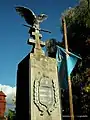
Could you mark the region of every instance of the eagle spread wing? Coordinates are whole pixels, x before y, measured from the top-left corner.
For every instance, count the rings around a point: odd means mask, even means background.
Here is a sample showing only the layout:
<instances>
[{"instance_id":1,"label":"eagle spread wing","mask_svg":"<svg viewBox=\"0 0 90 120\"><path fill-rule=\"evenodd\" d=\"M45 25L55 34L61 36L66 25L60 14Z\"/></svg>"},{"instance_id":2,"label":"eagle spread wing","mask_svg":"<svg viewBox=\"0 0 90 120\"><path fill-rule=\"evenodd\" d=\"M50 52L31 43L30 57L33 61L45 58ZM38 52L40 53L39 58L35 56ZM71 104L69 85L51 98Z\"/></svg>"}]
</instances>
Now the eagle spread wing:
<instances>
[{"instance_id":1,"label":"eagle spread wing","mask_svg":"<svg viewBox=\"0 0 90 120\"><path fill-rule=\"evenodd\" d=\"M14 8L16 9L16 10L23 18L24 16L25 21L30 25L33 26L34 22L36 18L36 16L33 11L25 7L19 6Z\"/></svg>"}]
</instances>

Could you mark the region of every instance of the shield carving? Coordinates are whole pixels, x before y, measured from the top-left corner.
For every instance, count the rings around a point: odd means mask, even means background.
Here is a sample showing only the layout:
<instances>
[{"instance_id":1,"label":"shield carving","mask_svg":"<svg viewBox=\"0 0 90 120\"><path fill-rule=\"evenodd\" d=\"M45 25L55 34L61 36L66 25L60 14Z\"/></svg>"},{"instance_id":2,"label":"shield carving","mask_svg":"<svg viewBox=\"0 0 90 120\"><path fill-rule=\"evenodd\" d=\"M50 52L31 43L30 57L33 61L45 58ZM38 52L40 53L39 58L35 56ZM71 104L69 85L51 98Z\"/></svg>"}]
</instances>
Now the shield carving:
<instances>
[{"instance_id":1,"label":"shield carving","mask_svg":"<svg viewBox=\"0 0 90 120\"><path fill-rule=\"evenodd\" d=\"M54 99L54 93L52 85L52 81L51 81L47 79L41 79L39 89L39 100L40 104L44 105L47 109L49 108L53 105Z\"/></svg>"},{"instance_id":2,"label":"shield carving","mask_svg":"<svg viewBox=\"0 0 90 120\"><path fill-rule=\"evenodd\" d=\"M33 99L35 104L39 110L39 112L40 110L42 114L44 111L47 111L49 115L50 115L53 110L55 109L57 102L56 103L57 99L56 96L56 92L53 80L50 79L46 77L43 77L39 80L34 81L34 90L33 88L34 92L33 96L34 94Z\"/></svg>"}]
</instances>

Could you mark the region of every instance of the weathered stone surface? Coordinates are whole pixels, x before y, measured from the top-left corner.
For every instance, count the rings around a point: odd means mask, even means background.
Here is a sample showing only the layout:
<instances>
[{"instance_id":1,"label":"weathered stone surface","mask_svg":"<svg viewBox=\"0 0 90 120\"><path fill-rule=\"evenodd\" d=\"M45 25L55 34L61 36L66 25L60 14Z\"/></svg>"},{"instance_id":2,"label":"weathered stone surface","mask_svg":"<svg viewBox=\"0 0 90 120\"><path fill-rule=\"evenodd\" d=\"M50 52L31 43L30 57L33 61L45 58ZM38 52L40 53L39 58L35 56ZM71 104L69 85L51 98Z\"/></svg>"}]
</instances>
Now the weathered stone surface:
<instances>
[{"instance_id":1,"label":"weathered stone surface","mask_svg":"<svg viewBox=\"0 0 90 120\"><path fill-rule=\"evenodd\" d=\"M18 64L17 79L17 84L16 103L16 119L19 120L19 119L24 120L61 120L61 111L60 98L59 87L57 69L57 64L55 59L48 57L45 56L43 51L41 47L45 45L41 40L40 40L42 36L39 31L40 31L39 26L40 22L41 22L46 18L44 13L43 15L42 13L41 18L39 15L39 19L33 15L32 11L30 11L31 15L36 19L32 21L36 22L32 25L32 29L29 31L31 35L32 38L33 36L33 40L28 41L28 44L33 45L33 50L32 48L31 54L29 54ZM24 10L27 11L24 7L17 7L17 11L21 13L25 12L24 11ZM44 29L43 31L45 31Z\"/></svg>"},{"instance_id":2,"label":"weathered stone surface","mask_svg":"<svg viewBox=\"0 0 90 120\"><path fill-rule=\"evenodd\" d=\"M30 54L30 69L29 73L30 72L29 78L30 84L28 85L32 87L30 87L30 91L29 93L31 97L31 100L29 101L31 105L31 112L30 110L31 116L31 120L54 120L58 119L56 120L61 120L61 109L60 100L59 95L60 97L59 90L58 78L57 71L57 64L55 59L48 57L47 57L43 55L39 56L39 57L34 54Z\"/></svg>"},{"instance_id":3,"label":"weathered stone surface","mask_svg":"<svg viewBox=\"0 0 90 120\"><path fill-rule=\"evenodd\" d=\"M17 120L20 118L23 120L57 120L61 120L61 108L60 99L59 88L57 70L57 64L55 59L48 57L45 56L41 54L42 55L33 53L29 54L20 62L18 66L17 77L17 87L16 104L16 116Z\"/></svg>"}]
</instances>

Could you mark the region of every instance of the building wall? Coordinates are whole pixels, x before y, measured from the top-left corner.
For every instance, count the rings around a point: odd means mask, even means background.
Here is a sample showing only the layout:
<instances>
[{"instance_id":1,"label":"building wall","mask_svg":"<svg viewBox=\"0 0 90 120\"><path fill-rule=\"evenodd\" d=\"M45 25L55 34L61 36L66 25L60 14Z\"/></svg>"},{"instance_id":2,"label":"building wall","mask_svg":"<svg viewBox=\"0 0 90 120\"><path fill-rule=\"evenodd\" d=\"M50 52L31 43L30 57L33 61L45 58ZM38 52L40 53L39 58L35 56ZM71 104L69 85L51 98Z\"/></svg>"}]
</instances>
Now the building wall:
<instances>
[{"instance_id":1,"label":"building wall","mask_svg":"<svg viewBox=\"0 0 90 120\"><path fill-rule=\"evenodd\" d=\"M3 95L1 91L0 93L0 116L1 118L5 116L4 115L6 107L6 101L5 97L6 97L3 92Z\"/></svg>"}]
</instances>

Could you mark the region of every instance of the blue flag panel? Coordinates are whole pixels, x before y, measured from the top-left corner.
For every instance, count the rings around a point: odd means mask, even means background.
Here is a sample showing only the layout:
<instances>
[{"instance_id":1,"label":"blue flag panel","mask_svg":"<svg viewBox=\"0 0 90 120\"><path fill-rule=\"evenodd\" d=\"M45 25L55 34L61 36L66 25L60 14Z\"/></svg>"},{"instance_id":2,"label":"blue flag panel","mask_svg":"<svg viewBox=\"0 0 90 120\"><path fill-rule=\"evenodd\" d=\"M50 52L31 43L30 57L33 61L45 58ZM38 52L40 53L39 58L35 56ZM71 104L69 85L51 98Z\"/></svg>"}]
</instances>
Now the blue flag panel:
<instances>
[{"instance_id":1,"label":"blue flag panel","mask_svg":"<svg viewBox=\"0 0 90 120\"><path fill-rule=\"evenodd\" d=\"M71 73L77 62L78 58L81 59L80 57L70 52L69 53L68 55L66 52L66 50L61 47L57 46L57 50L56 57L58 64L58 76L60 84L62 88L67 88L68 86L68 79L67 81L68 77L68 75L69 77ZM67 60L66 57L66 53L67 55Z\"/></svg>"}]
</instances>

